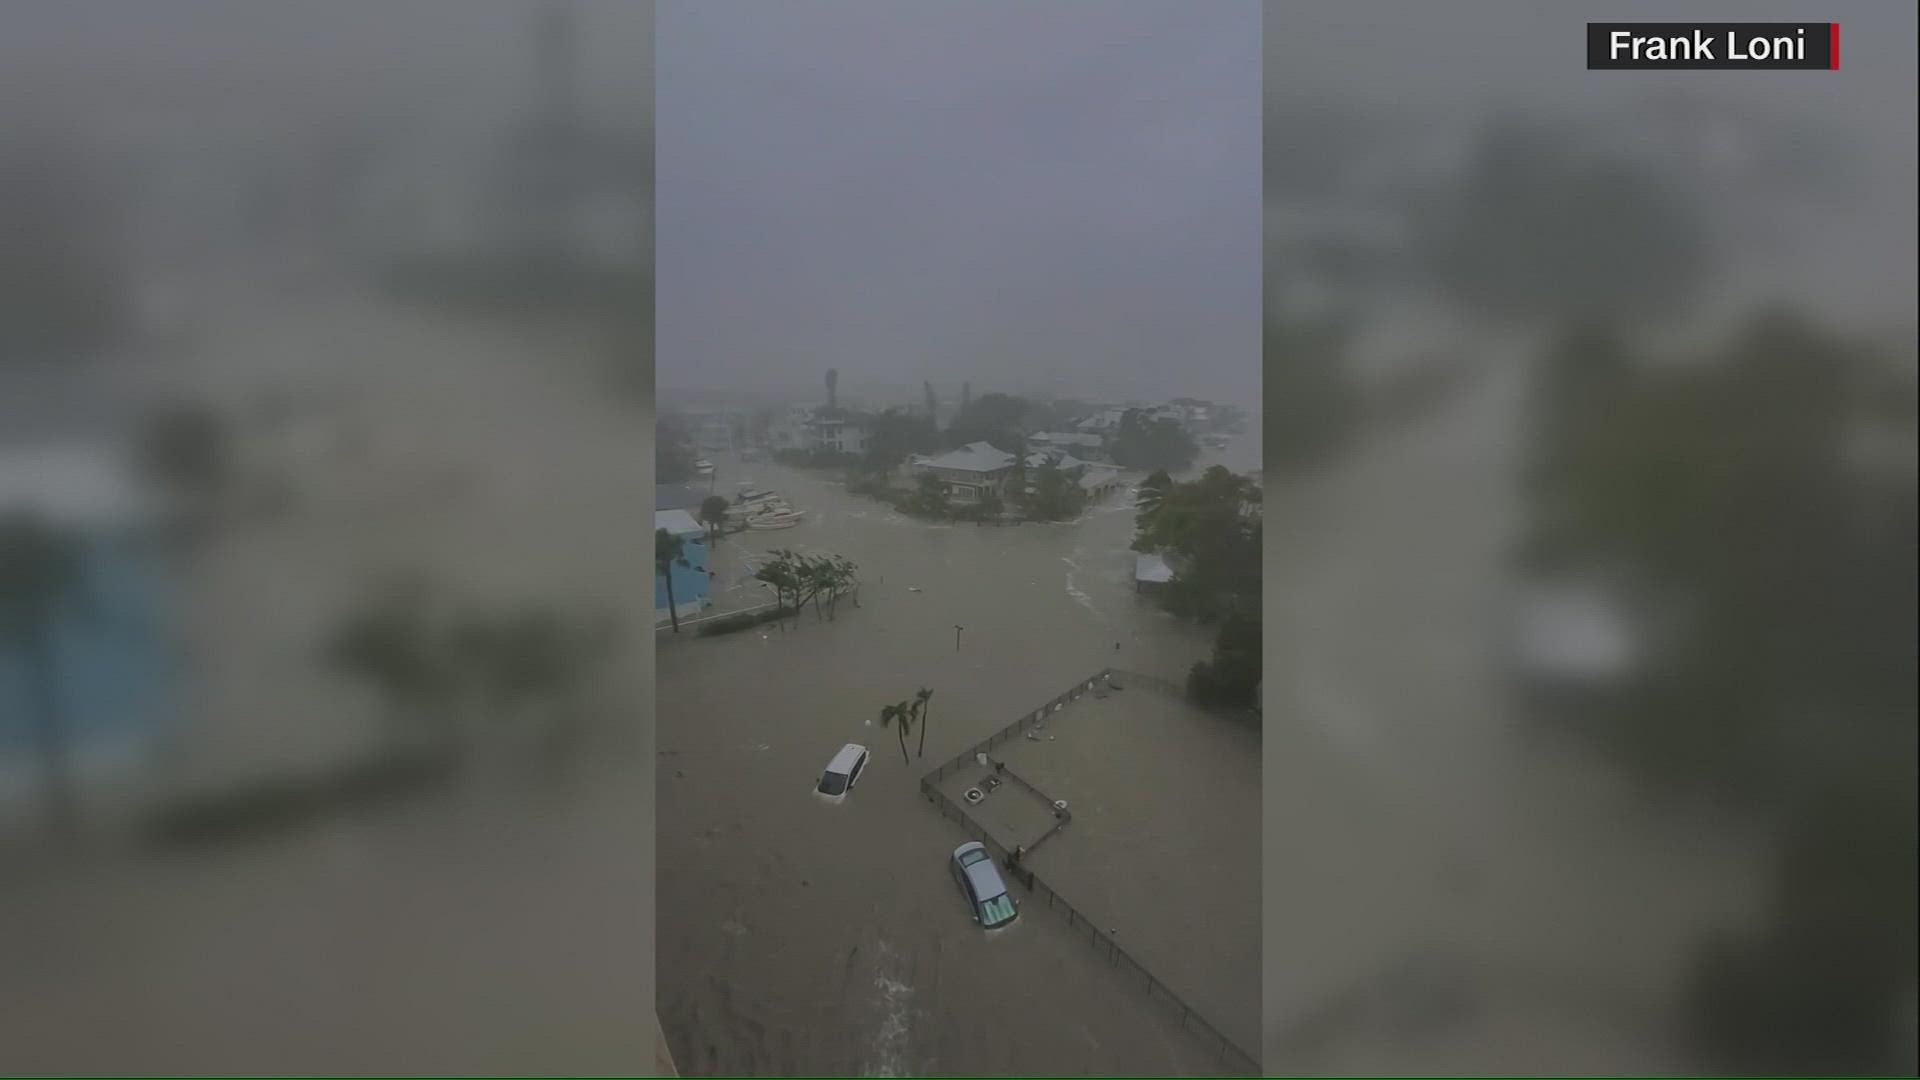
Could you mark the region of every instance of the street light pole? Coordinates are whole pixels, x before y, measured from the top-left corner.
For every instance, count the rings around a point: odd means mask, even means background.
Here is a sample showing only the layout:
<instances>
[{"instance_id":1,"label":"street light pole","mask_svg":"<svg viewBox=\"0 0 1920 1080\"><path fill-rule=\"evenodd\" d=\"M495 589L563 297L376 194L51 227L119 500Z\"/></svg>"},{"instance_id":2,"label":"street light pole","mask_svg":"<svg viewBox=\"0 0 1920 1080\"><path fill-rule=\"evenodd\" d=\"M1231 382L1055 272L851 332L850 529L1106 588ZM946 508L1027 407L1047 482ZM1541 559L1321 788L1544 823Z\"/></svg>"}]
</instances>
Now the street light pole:
<instances>
[{"instance_id":1,"label":"street light pole","mask_svg":"<svg viewBox=\"0 0 1920 1080\"><path fill-rule=\"evenodd\" d=\"M956 633L955 640L956 651L959 651L961 642L961 633L964 627L956 623L954 627Z\"/></svg>"}]
</instances>

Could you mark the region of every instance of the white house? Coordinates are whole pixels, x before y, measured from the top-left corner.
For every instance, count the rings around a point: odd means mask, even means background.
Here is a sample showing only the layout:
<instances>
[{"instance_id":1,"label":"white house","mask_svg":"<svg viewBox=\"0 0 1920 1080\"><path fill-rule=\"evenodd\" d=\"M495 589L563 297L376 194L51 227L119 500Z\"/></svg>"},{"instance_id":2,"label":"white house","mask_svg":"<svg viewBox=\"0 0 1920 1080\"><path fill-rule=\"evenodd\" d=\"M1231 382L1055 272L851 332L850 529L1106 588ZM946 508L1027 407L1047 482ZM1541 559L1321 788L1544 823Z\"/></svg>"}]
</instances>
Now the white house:
<instances>
[{"instance_id":1,"label":"white house","mask_svg":"<svg viewBox=\"0 0 1920 1080\"><path fill-rule=\"evenodd\" d=\"M1117 429L1126 410L1113 408L1109 408L1096 413L1080 421L1076 426L1079 432L1096 434L1109 432Z\"/></svg>"},{"instance_id":2,"label":"white house","mask_svg":"<svg viewBox=\"0 0 1920 1080\"><path fill-rule=\"evenodd\" d=\"M855 416L841 409L823 408L814 411L805 424L807 449L848 454L860 454L866 451L869 432L865 424Z\"/></svg>"}]
</instances>

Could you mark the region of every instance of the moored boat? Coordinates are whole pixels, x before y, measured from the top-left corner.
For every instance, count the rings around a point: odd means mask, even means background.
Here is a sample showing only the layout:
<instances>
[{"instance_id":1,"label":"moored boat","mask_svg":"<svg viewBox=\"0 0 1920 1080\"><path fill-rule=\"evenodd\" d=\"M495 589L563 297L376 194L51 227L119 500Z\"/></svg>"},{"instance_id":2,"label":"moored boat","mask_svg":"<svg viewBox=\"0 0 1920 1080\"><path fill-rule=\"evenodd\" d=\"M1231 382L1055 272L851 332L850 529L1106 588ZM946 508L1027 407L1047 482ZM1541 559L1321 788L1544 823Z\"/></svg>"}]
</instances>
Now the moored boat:
<instances>
[{"instance_id":1,"label":"moored boat","mask_svg":"<svg viewBox=\"0 0 1920 1080\"><path fill-rule=\"evenodd\" d=\"M754 530L772 530L790 528L801 523L805 512L788 508L783 508L752 516L746 520L747 528Z\"/></svg>"}]
</instances>

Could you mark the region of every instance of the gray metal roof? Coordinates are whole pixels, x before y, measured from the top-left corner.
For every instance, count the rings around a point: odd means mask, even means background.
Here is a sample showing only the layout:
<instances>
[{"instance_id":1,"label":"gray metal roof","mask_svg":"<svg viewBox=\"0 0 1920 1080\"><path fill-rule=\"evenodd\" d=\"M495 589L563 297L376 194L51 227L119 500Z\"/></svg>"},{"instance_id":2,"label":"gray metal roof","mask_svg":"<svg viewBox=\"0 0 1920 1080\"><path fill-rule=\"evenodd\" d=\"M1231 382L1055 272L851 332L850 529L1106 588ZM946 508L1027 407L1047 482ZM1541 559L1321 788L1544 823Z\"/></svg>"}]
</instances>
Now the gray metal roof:
<instances>
[{"instance_id":1,"label":"gray metal roof","mask_svg":"<svg viewBox=\"0 0 1920 1080\"><path fill-rule=\"evenodd\" d=\"M682 509L656 510L656 529L667 529L672 536L703 535L707 532L706 527L700 524L690 513Z\"/></svg>"},{"instance_id":2,"label":"gray metal roof","mask_svg":"<svg viewBox=\"0 0 1920 1080\"><path fill-rule=\"evenodd\" d=\"M1007 468L1013 464L1014 455L996 448L985 442L976 442L933 458L924 463L927 467L985 473Z\"/></svg>"},{"instance_id":3,"label":"gray metal roof","mask_svg":"<svg viewBox=\"0 0 1920 1080\"><path fill-rule=\"evenodd\" d=\"M1161 555L1148 553L1138 555L1136 559L1136 582L1161 584L1171 582L1174 573Z\"/></svg>"}]
</instances>

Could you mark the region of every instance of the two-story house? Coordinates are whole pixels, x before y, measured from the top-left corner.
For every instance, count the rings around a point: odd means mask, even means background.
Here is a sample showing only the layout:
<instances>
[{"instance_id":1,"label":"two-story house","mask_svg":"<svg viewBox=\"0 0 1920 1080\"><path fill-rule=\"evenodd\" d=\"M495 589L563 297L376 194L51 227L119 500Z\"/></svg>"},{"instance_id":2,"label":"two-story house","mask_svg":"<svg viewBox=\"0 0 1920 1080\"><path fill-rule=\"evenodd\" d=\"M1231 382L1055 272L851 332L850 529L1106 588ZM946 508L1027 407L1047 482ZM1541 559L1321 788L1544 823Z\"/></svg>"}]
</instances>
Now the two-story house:
<instances>
[{"instance_id":1,"label":"two-story house","mask_svg":"<svg viewBox=\"0 0 1920 1080\"><path fill-rule=\"evenodd\" d=\"M914 464L915 473L935 476L944 484L948 498L958 502L977 502L989 494L1002 498L1006 496L1006 485L1015 463L1015 455L1000 450L985 442L977 442L936 456L917 460Z\"/></svg>"}]
</instances>

